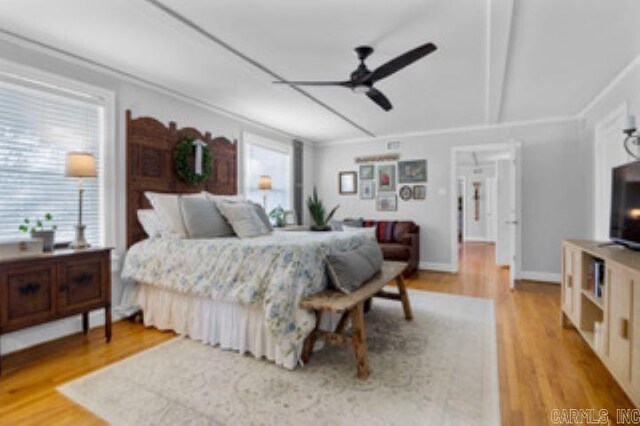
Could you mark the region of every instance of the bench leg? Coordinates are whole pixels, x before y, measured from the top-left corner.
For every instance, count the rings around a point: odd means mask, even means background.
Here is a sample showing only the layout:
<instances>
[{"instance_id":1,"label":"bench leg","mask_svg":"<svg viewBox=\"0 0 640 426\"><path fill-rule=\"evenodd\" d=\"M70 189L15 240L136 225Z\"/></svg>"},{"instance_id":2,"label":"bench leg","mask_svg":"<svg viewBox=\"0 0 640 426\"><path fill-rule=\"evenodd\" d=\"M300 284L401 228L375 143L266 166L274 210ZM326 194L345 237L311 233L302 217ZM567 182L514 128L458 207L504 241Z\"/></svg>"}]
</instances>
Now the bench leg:
<instances>
[{"instance_id":1,"label":"bench leg","mask_svg":"<svg viewBox=\"0 0 640 426\"><path fill-rule=\"evenodd\" d=\"M399 275L396 279L396 283L399 290L399 293L403 308L406 320L412 320L413 318L409 299L404 280L402 275Z\"/></svg>"},{"instance_id":2,"label":"bench leg","mask_svg":"<svg viewBox=\"0 0 640 426\"><path fill-rule=\"evenodd\" d=\"M363 303L361 302L354 307L350 311L352 326L352 343L357 365L357 377L361 379L367 379L370 372L369 367L364 324L364 314Z\"/></svg>"},{"instance_id":3,"label":"bench leg","mask_svg":"<svg viewBox=\"0 0 640 426\"><path fill-rule=\"evenodd\" d=\"M343 312L339 321L335 329L335 333L338 334L343 334L350 316L348 311L344 311L346 312Z\"/></svg>"},{"instance_id":4,"label":"bench leg","mask_svg":"<svg viewBox=\"0 0 640 426\"><path fill-rule=\"evenodd\" d=\"M311 357L318 335L318 330L321 322L322 312L321 310L315 310L316 319L316 323L314 328L304 341L301 359L304 364L308 363Z\"/></svg>"}]
</instances>

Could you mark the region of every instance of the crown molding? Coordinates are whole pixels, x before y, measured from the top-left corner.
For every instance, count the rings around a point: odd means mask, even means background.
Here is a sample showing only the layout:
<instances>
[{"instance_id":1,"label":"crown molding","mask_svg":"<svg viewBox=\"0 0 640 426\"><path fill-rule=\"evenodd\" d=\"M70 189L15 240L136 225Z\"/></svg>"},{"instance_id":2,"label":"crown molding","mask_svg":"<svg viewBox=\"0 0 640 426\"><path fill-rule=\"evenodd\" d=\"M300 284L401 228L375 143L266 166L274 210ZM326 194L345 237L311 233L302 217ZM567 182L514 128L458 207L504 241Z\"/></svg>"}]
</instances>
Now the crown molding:
<instances>
[{"instance_id":1,"label":"crown molding","mask_svg":"<svg viewBox=\"0 0 640 426\"><path fill-rule=\"evenodd\" d=\"M223 108L219 106L179 91L148 80L133 74L64 50L0 28L0 40L6 41L21 47L36 51L73 64L105 74L173 98L220 115L254 127L262 130L274 133L289 139L297 139L314 146L318 143L318 141L288 132Z\"/></svg>"},{"instance_id":2,"label":"crown molding","mask_svg":"<svg viewBox=\"0 0 640 426\"><path fill-rule=\"evenodd\" d=\"M589 111L609 93L615 86L631 72L632 72L635 67L640 65L640 53L635 58L616 75L599 93L595 95L593 99L578 113L578 117L581 119L585 118Z\"/></svg>"},{"instance_id":3,"label":"crown molding","mask_svg":"<svg viewBox=\"0 0 640 426\"><path fill-rule=\"evenodd\" d=\"M578 122L580 116L575 115L571 116L560 116L529 120L523 120L492 124L485 124L447 128L403 133L390 134L367 138L358 138L316 143L316 147L320 148L330 146L362 143L376 141L386 141L398 139L404 139L412 137L425 137L450 134L499 129L553 124L571 122Z\"/></svg>"}]
</instances>

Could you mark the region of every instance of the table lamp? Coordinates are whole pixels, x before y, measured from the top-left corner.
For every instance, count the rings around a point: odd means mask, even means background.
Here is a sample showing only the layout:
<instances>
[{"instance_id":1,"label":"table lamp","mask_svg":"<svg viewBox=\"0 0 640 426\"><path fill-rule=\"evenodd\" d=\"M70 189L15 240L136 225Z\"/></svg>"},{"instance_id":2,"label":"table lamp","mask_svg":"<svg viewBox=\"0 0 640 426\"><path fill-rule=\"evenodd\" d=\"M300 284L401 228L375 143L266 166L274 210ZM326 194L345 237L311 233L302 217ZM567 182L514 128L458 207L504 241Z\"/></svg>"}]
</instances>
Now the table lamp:
<instances>
[{"instance_id":1,"label":"table lamp","mask_svg":"<svg viewBox=\"0 0 640 426\"><path fill-rule=\"evenodd\" d=\"M66 158L66 177L78 177L79 201L79 207L78 222L76 226L76 235L71 247L78 249L89 247L84 235L86 226L82 223L82 216L83 194L84 190L83 185L83 178L93 178L97 176L94 156L90 153L84 152L69 152Z\"/></svg>"},{"instance_id":2,"label":"table lamp","mask_svg":"<svg viewBox=\"0 0 640 426\"><path fill-rule=\"evenodd\" d=\"M267 191L270 191L272 188L272 180L271 176L265 175L261 175L259 181L259 190L264 191L263 198L263 207L266 212L267 208Z\"/></svg>"}]
</instances>

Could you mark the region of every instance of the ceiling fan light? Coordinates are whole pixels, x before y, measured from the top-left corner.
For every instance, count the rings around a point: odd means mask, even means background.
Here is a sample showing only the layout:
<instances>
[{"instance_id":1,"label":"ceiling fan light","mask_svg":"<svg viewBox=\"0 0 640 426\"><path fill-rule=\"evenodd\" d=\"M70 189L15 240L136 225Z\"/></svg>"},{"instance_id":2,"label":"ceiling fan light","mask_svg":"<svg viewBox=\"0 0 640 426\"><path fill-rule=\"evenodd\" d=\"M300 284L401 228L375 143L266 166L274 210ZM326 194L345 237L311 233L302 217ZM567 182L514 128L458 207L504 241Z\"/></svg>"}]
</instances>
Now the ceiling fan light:
<instances>
[{"instance_id":1,"label":"ceiling fan light","mask_svg":"<svg viewBox=\"0 0 640 426\"><path fill-rule=\"evenodd\" d=\"M363 94L368 92L370 88L371 87L369 87L365 85L358 85L353 88L353 92L357 93L361 93Z\"/></svg>"}]
</instances>

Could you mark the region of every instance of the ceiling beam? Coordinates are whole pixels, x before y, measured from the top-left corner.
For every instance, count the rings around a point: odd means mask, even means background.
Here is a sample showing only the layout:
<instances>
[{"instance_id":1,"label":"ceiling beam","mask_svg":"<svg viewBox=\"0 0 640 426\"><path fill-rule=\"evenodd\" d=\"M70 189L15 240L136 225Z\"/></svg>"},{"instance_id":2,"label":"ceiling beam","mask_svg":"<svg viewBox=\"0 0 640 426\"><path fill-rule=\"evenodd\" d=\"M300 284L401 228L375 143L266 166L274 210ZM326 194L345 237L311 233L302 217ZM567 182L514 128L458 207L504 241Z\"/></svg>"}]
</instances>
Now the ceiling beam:
<instances>
[{"instance_id":1,"label":"ceiling beam","mask_svg":"<svg viewBox=\"0 0 640 426\"><path fill-rule=\"evenodd\" d=\"M486 89L485 122L489 124L499 123L501 119L504 95L504 90L507 78L514 12L514 0L487 0L487 28Z\"/></svg>"},{"instance_id":2,"label":"ceiling beam","mask_svg":"<svg viewBox=\"0 0 640 426\"><path fill-rule=\"evenodd\" d=\"M282 81L288 81L286 79L256 60L240 51L224 41L209 32L194 22L157 0L144 0L148 3L193 30L207 39L225 49L234 55L265 73L275 80ZM291 89L297 92L362 132L371 137L375 136L373 133L357 123L327 104L318 99L306 91L296 86L288 85Z\"/></svg>"}]
</instances>

